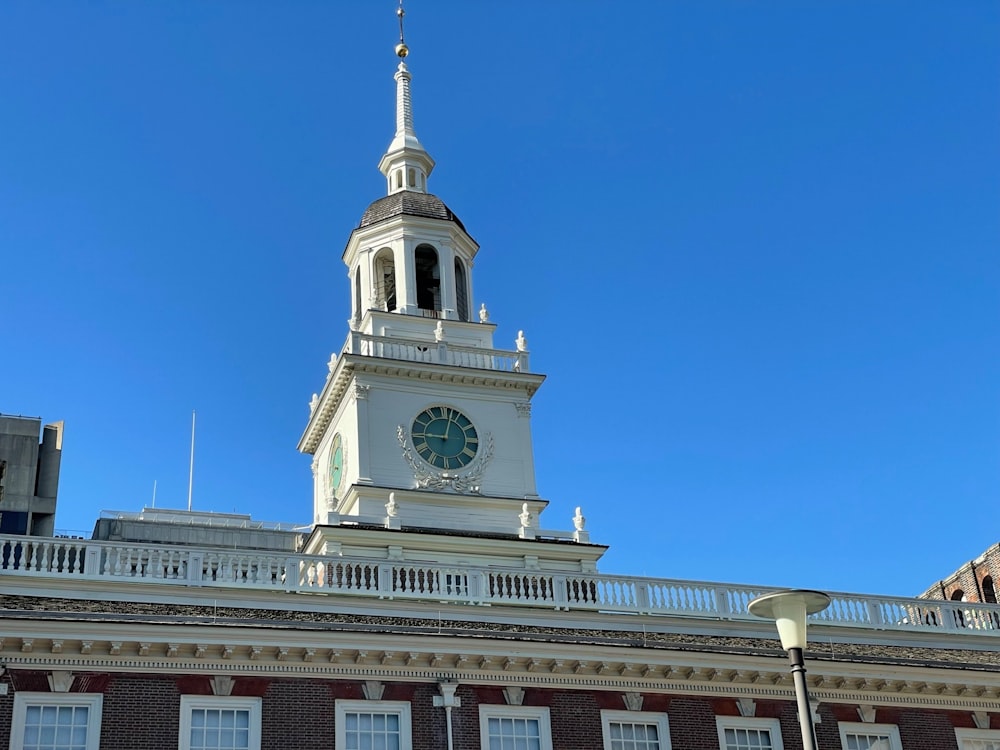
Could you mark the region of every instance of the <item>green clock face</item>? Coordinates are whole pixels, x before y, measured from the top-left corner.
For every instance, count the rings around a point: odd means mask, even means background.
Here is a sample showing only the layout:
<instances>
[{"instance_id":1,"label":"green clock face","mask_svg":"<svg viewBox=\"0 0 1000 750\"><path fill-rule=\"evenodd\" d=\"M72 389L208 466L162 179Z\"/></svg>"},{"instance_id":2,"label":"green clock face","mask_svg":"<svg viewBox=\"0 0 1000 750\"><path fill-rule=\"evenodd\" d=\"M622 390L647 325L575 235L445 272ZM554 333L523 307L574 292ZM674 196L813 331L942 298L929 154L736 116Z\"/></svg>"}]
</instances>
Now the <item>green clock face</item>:
<instances>
[{"instance_id":1,"label":"green clock face","mask_svg":"<svg viewBox=\"0 0 1000 750\"><path fill-rule=\"evenodd\" d=\"M433 406L420 413L413 422L411 432L415 450L427 462L440 469L457 469L465 467L475 458L479 445L478 435L470 420L458 410L445 406Z\"/></svg>"},{"instance_id":2,"label":"green clock face","mask_svg":"<svg viewBox=\"0 0 1000 750\"><path fill-rule=\"evenodd\" d=\"M343 474L344 463L342 437L338 433L334 438L331 452L329 466L330 486L334 494L335 494L339 488Z\"/></svg>"}]
</instances>

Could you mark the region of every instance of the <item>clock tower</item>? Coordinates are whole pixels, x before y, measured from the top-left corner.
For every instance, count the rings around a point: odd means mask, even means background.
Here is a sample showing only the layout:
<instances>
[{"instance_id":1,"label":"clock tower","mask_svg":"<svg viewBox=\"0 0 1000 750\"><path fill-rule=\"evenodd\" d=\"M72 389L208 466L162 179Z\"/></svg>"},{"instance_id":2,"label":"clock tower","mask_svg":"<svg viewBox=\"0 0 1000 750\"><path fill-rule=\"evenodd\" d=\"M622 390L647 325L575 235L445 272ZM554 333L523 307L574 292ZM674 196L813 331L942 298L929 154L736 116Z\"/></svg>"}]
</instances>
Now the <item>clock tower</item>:
<instances>
[{"instance_id":1,"label":"clock tower","mask_svg":"<svg viewBox=\"0 0 1000 750\"><path fill-rule=\"evenodd\" d=\"M298 448L314 457L313 547L339 537L332 529L362 526L448 534L509 535L528 540L541 536L537 519L547 504L536 492L531 436L531 400L545 377L531 371L526 339L520 332L512 350L494 348L494 330L484 305L474 310L473 269L479 246L453 211L427 188L435 163L416 136L413 121L410 73L404 60L409 51L402 39L402 7L400 11L400 43L397 47L395 134L378 166L386 181L386 195L367 206L343 253L351 294L351 314L345 346L331 356L324 385L311 399L309 420ZM578 512L575 532L553 533L584 542L582 518Z\"/></svg>"}]
</instances>

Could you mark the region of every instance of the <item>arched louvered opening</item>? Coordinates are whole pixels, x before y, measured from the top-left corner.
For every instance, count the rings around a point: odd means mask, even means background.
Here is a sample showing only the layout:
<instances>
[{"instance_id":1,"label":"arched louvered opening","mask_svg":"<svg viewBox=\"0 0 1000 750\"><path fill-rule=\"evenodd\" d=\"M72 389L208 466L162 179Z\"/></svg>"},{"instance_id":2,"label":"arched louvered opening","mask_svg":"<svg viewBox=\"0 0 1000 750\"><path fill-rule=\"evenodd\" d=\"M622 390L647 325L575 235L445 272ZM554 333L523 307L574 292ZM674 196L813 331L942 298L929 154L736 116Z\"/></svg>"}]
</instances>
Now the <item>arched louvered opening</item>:
<instances>
[{"instance_id":1,"label":"arched louvered opening","mask_svg":"<svg viewBox=\"0 0 1000 750\"><path fill-rule=\"evenodd\" d=\"M425 244L417 247L415 251L415 266L417 307L423 310L441 311L440 276L437 251L431 246Z\"/></svg>"},{"instance_id":2,"label":"arched louvered opening","mask_svg":"<svg viewBox=\"0 0 1000 750\"><path fill-rule=\"evenodd\" d=\"M996 604L997 600L994 583L992 576L988 575L982 579L982 589L984 602Z\"/></svg>"},{"instance_id":3,"label":"arched louvered opening","mask_svg":"<svg viewBox=\"0 0 1000 750\"><path fill-rule=\"evenodd\" d=\"M455 280L456 304L458 316L461 321L469 321L469 305L468 282L464 265L460 259L455 258Z\"/></svg>"},{"instance_id":4,"label":"arched louvered opening","mask_svg":"<svg viewBox=\"0 0 1000 750\"><path fill-rule=\"evenodd\" d=\"M362 300L361 302L361 273L360 268L355 269L354 282L354 319L361 319Z\"/></svg>"},{"instance_id":5,"label":"arched louvered opening","mask_svg":"<svg viewBox=\"0 0 1000 750\"><path fill-rule=\"evenodd\" d=\"M396 279L393 252L388 248L382 248L375 257L373 265L373 275L376 301L378 309L390 312L395 312L397 306Z\"/></svg>"},{"instance_id":6,"label":"arched louvered opening","mask_svg":"<svg viewBox=\"0 0 1000 750\"><path fill-rule=\"evenodd\" d=\"M950 599L953 601L965 601L965 592L961 589L957 589L951 593Z\"/></svg>"}]
</instances>

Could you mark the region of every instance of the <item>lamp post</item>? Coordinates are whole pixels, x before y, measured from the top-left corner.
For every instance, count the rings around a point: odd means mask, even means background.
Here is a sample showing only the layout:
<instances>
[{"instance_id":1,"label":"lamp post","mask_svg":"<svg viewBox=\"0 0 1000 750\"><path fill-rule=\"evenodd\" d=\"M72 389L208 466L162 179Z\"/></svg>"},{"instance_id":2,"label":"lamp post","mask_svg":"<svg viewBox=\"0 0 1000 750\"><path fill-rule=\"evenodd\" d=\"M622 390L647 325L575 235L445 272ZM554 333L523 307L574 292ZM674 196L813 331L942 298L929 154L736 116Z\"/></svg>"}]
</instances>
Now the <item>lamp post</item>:
<instances>
[{"instance_id":1,"label":"lamp post","mask_svg":"<svg viewBox=\"0 0 1000 750\"><path fill-rule=\"evenodd\" d=\"M831 599L826 593L809 590L789 590L764 595L754 599L748 605L749 612L756 616L776 621L782 647L788 654L798 708L798 714L804 750L818 750L805 677L806 671L803 658L803 651L806 645L807 616L825 610Z\"/></svg>"}]
</instances>

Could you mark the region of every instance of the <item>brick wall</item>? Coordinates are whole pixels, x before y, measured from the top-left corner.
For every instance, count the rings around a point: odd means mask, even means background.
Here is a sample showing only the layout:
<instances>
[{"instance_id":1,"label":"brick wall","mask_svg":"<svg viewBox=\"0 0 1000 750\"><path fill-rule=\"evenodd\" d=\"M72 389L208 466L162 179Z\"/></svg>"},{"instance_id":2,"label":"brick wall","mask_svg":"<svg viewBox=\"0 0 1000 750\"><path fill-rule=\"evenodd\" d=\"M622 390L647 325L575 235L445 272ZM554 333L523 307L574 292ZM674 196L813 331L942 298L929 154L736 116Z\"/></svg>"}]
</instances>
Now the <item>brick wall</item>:
<instances>
[{"instance_id":1,"label":"brick wall","mask_svg":"<svg viewBox=\"0 0 1000 750\"><path fill-rule=\"evenodd\" d=\"M262 750L332 750L334 746L334 727L333 696L331 684L323 681L291 680L276 680L270 682L263 695L262 708Z\"/></svg>"},{"instance_id":2,"label":"brick wall","mask_svg":"<svg viewBox=\"0 0 1000 750\"><path fill-rule=\"evenodd\" d=\"M171 676L129 675L114 675L108 682L104 692L101 743L102 750L176 750L180 703L180 693L175 679Z\"/></svg>"},{"instance_id":3,"label":"brick wall","mask_svg":"<svg viewBox=\"0 0 1000 750\"><path fill-rule=\"evenodd\" d=\"M687 750L719 750L719 745L715 718L716 714L714 702L708 699L684 697L677 697L670 700L668 711L672 747Z\"/></svg>"},{"instance_id":4,"label":"brick wall","mask_svg":"<svg viewBox=\"0 0 1000 750\"><path fill-rule=\"evenodd\" d=\"M949 575L931 586L921 596L922 598L951 600L964 594L966 601L996 603L998 590L1000 586L1000 544L995 544L989 548L976 559L965 564Z\"/></svg>"},{"instance_id":5,"label":"brick wall","mask_svg":"<svg viewBox=\"0 0 1000 750\"><path fill-rule=\"evenodd\" d=\"M11 679L9 674L0 677L0 685L6 685L8 691L7 695L0 695L0 748L5 748L9 747L10 740L9 736L12 719L13 701L13 695L14 691Z\"/></svg>"},{"instance_id":6,"label":"brick wall","mask_svg":"<svg viewBox=\"0 0 1000 750\"><path fill-rule=\"evenodd\" d=\"M123 675L79 675L72 689L104 693L101 750L176 750L181 694L211 694L207 676ZM262 696L262 750L332 750L334 746L334 701L338 698L363 699L362 682L235 677L234 695ZM599 750L602 746L601 709L624 710L623 692L525 689L523 705L549 707L554 750ZM715 716L739 716L736 699L644 694L642 711L665 711L669 716L671 743L676 750L719 750ZM875 723L898 725L904 750L957 750L954 727L974 728L971 713L900 708L878 708ZM439 692L436 684L385 683L384 699L411 702L413 750L441 750L447 746L445 711L432 705ZM452 712L455 750L480 750L479 704L507 705L502 688L459 685L457 693L463 704ZM821 704L816 729L820 750L840 750L839 722L860 722L857 705ZM794 702L759 700L755 704L755 717L778 719L786 750L802 749ZM39 689L44 672L16 671L0 679L10 687L8 695L0 696L0 748L8 748L14 689ZM1000 718L994 718L994 727L1000 726Z\"/></svg>"}]
</instances>

